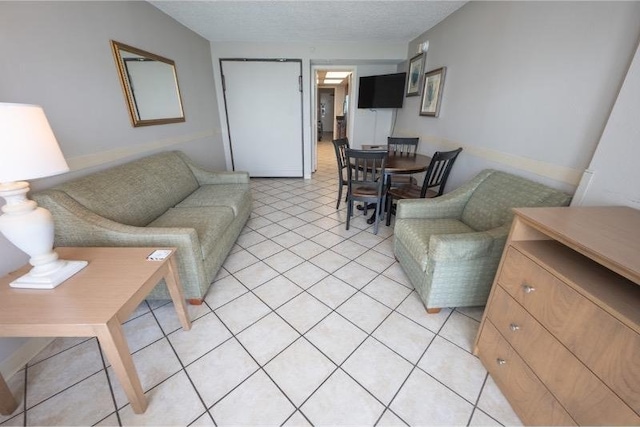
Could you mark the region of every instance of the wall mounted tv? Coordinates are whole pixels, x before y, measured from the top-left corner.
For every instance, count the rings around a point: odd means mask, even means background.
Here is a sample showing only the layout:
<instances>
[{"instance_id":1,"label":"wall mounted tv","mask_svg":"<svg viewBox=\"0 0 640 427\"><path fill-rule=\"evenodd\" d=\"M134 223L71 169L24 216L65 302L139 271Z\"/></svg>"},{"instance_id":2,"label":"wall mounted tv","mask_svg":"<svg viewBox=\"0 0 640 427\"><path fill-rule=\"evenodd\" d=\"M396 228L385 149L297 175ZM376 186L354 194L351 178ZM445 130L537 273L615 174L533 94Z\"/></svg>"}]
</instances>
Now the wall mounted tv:
<instances>
[{"instance_id":1,"label":"wall mounted tv","mask_svg":"<svg viewBox=\"0 0 640 427\"><path fill-rule=\"evenodd\" d=\"M401 108L403 104L404 96L406 73L391 74L360 77L359 82L358 108Z\"/></svg>"}]
</instances>

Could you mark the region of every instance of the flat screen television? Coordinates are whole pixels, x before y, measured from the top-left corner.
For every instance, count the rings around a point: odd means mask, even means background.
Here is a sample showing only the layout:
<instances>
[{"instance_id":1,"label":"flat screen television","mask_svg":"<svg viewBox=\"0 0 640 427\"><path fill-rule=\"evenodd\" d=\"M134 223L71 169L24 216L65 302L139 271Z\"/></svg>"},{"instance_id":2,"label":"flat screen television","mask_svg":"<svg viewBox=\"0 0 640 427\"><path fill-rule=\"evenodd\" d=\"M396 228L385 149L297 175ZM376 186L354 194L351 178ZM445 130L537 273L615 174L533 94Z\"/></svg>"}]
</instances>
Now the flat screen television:
<instances>
[{"instance_id":1,"label":"flat screen television","mask_svg":"<svg viewBox=\"0 0 640 427\"><path fill-rule=\"evenodd\" d=\"M403 104L404 96L406 73L391 74L371 76L362 76L359 80L358 108L401 108Z\"/></svg>"}]
</instances>

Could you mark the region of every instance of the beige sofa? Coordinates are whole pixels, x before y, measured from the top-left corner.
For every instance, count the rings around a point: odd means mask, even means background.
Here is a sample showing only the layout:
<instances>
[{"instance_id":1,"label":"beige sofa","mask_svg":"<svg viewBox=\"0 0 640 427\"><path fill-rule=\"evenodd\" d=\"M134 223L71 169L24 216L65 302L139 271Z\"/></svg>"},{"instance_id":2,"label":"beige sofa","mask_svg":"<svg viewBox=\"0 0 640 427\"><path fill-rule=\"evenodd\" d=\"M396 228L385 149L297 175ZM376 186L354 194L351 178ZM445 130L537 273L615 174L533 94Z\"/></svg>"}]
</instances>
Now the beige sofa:
<instances>
[{"instance_id":1,"label":"beige sofa","mask_svg":"<svg viewBox=\"0 0 640 427\"><path fill-rule=\"evenodd\" d=\"M193 304L201 303L212 281L225 260L250 215L252 202L248 174L244 172L210 172L197 167L182 153L175 151L160 153L67 182L50 189L32 194L38 204L50 210L55 221L55 246L131 246L148 247L175 246L178 269L186 297ZM162 282L149 294L149 299L170 299L166 285Z\"/></svg>"}]
</instances>

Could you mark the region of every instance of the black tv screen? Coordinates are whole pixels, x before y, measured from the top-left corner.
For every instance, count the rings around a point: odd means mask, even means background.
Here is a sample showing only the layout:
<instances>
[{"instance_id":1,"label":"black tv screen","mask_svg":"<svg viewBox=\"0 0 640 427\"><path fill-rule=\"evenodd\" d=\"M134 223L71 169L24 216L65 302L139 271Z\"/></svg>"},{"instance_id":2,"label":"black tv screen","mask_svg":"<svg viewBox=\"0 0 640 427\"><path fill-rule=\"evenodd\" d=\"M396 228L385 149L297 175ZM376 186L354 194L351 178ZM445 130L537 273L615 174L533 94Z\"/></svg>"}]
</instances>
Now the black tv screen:
<instances>
[{"instance_id":1,"label":"black tv screen","mask_svg":"<svg viewBox=\"0 0 640 427\"><path fill-rule=\"evenodd\" d=\"M396 73L392 74L360 77L359 83L358 108L401 108L403 104L406 73Z\"/></svg>"}]
</instances>

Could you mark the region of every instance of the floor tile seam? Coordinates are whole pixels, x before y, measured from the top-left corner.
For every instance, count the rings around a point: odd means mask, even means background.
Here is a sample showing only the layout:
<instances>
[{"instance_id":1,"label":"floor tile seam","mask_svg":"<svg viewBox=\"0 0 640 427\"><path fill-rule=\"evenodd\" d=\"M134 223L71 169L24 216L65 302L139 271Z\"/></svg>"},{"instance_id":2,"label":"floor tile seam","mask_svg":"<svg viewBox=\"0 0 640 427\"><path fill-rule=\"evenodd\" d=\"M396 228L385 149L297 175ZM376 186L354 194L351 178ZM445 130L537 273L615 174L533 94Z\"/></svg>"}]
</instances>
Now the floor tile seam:
<instances>
[{"instance_id":1,"label":"floor tile seam","mask_svg":"<svg viewBox=\"0 0 640 427\"><path fill-rule=\"evenodd\" d=\"M218 424L215 420L215 418L211 412L212 409L245 383L255 375L259 372L263 372L274 384L278 389L293 406L297 409L291 400L280 388L277 384L268 374L260 364L248 350L244 346L237 337L233 337L236 341L249 356L253 360L256 365L256 368L236 385L230 389L224 394L216 400L208 407L205 403L205 408L206 408L215 424L218 425ZM288 418L292 415L292 413Z\"/></svg>"},{"instance_id":2,"label":"floor tile seam","mask_svg":"<svg viewBox=\"0 0 640 427\"><path fill-rule=\"evenodd\" d=\"M356 257L356 259L352 260L352 261L365 268L377 274L376 275L376 276L372 281L376 278L381 275L397 284L402 286L405 288L413 290L415 288L410 288L406 286L392 278L385 275L384 272L388 270L395 262L395 261L381 272L378 272L365 265L360 262L358 262ZM367 283L368 284L371 282Z\"/></svg>"},{"instance_id":3,"label":"floor tile seam","mask_svg":"<svg viewBox=\"0 0 640 427\"><path fill-rule=\"evenodd\" d=\"M286 425L289 420L296 414L296 412L300 413L300 415L310 424L308 425L314 426L313 424L305 414L300 411L300 409L296 409L293 414L286 419L281 425L282 426Z\"/></svg>"},{"instance_id":4,"label":"floor tile seam","mask_svg":"<svg viewBox=\"0 0 640 427\"><path fill-rule=\"evenodd\" d=\"M257 298L270 309L274 312L281 307L294 299L307 290L296 284L285 276L281 274L266 282L255 287L255 288L248 290ZM270 281L274 280L280 276L281 276L290 282L300 290L300 291L292 297L288 299L274 308L265 301L257 294L254 291L269 283Z\"/></svg>"},{"instance_id":5,"label":"floor tile seam","mask_svg":"<svg viewBox=\"0 0 640 427\"><path fill-rule=\"evenodd\" d=\"M325 303L317 298L313 294L309 293L306 288L302 293L298 294L295 298L296 298L305 293L329 309L330 311L324 316L310 327L303 334L299 331L286 319L279 313L275 310L272 311L277 315L286 323L302 336L308 332L320 323L330 315L334 310L329 306ZM278 309L282 307L281 305ZM284 305L287 303L283 304Z\"/></svg>"},{"instance_id":6,"label":"floor tile seam","mask_svg":"<svg viewBox=\"0 0 640 427\"><path fill-rule=\"evenodd\" d=\"M43 359L33 363L27 362L24 369L28 367L32 368L50 359L76 347L85 343L89 340L96 337L78 337L81 338L87 338L82 341L64 349L59 351L54 354L50 355ZM22 370L21 368L18 372Z\"/></svg>"},{"instance_id":7,"label":"floor tile seam","mask_svg":"<svg viewBox=\"0 0 640 427\"><path fill-rule=\"evenodd\" d=\"M107 364L104 353L103 352L99 340L97 340L101 360L105 374L114 409L115 409L116 417L119 426L122 426L122 421L120 415L118 411L118 407L112 382L108 375ZM148 303L145 300L145 304L150 308ZM104 419L105 419L112 414L108 414Z\"/></svg>"},{"instance_id":8,"label":"floor tile seam","mask_svg":"<svg viewBox=\"0 0 640 427\"><path fill-rule=\"evenodd\" d=\"M177 360L181 367L178 371L148 390L150 391L174 376L179 374L182 370L184 373L201 403L206 412L208 412L207 406L203 398L197 388L178 353L168 336L163 332L164 337L167 341ZM160 324L154 312L153 315L157 323ZM198 415L192 422L199 418Z\"/></svg>"},{"instance_id":9,"label":"floor tile seam","mask_svg":"<svg viewBox=\"0 0 640 427\"><path fill-rule=\"evenodd\" d=\"M495 421L502 426L504 426L504 424L496 419L496 418L482 408L478 406L488 381L490 374L487 372L478 396L474 405L474 409L472 412L471 417L468 424L469 425L476 411L480 411L481 412Z\"/></svg>"},{"instance_id":10,"label":"floor tile seam","mask_svg":"<svg viewBox=\"0 0 640 427\"><path fill-rule=\"evenodd\" d=\"M261 244L268 240L268 241L273 243L283 249L281 249L276 252L274 252L265 257L264 258L265 259L278 254L288 249L268 238L266 240L251 246L250 248L245 248L246 251L250 253L260 261L262 261L263 257L260 257L254 253L249 250L249 249L253 247Z\"/></svg>"},{"instance_id":11,"label":"floor tile seam","mask_svg":"<svg viewBox=\"0 0 640 427\"><path fill-rule=\"evenodd\" d=\"M219 426L218 425L213 419L212 415L210 414L208 408L207 410L205 406L205 411L201 414L196 417L193 421L188 424L187 423L187 427L193 426L197 421L205 415L207 415L210 417L209 418L215 427Z\"/></svg>"},{"instance_id":12,"label":"floor tile seam","mask_svg":"<svg viewBox=\"0 0 640 427\"><path fill-rule=\"evenodd\" d=\"M421 367L419 365L420 360L424 357L424 353L414 367L421 372L427 375L437 382L441 385L445 387L459 397L469 404L474 408L475 408L480 397L482 388L480 390L477 397L476 397L474 402L463 396L458 392L436 377L430 373L426 371ZM484 381L483 384L484 386Z\"/></svg>"},{"instance_id":13,"label":"floor tile seam","mask_svg":"<svg viewBox=\"0 0 640 427\"><path fill-rule=\"evenodd\" d=\"M240 269L233 272L225 268L225 270L231 274L237 273L239 271L243 270L256 264L262 260L256 258L253 254L250 255L257 259L257 261L255 262L253 262L245 266L244 266ZM241 249L244 250L247 252L245 248ZM224 262L223 265L224 267ZM226 262L226 259L225 260Z\"/></svg>"},{"instance_id":14,"label":"floor tile seam","mask_svg":"<svg viewBox=\"0 0 640 427\"><path fill-rule=\"evenodd\" d=\"M403 382L400 386L396 391L386 407L386 408L392 412L403 422L408 425L411 423L406 422L401 416L391 409L391 407L398 395L406 384L408 380L418 367L418 364L427 352L436 337L434 336L429 343L415 363L411 362L412 368L407 376Z\"/></svg>"},{"instance_id":15,"label":"floor tile seam","mask_svg":"<svg viewBox=\"0 0 640 427\"><path fill-rule=\"evenodd\" d=\"M318 391L338 370L340 370L339 366L329 358L331 362L335 367L320 383L300 404L296 409L301 412L305 418L305 419L310 420L308 416L303 412L302 408ZM313 344L307 338L307 342L313 346ZM323 352L323 356L327 357ZM318 348L314 346L316 349Z\"/></svg>"},{"instance_id":16,"label":"floor tile seam","mask_svg":"<svg viewBox=\"0 0 640 427\"><path fill-rule=\"evenodd\" d=\"M214 311L207 305L207 307L209 311L190 320L193 322L200 320ZM172 334L182 329L182 326L179 326L174 329L166 331L164 329L161 325L159 325L164 334L168 335L167 336ZM204 306L205 302L203 299L203 304Z\"/></svg>"},{"instance_id":17,"label":"floor tile seam","mask_svg":"<svg viewBox=\"0 0 640 427\"><path fill-rule=\"evenodd\" d=\"M445 325L451 317L454 311L455 310L451 310L449 314L438 329L436 332L427 327L422 325L413 319L409 317L401 312L397 310L411 295L413 292L412 290L394 310L398 314L409 320L413 323L427 330L435 335L439 335ZM430 314L426 312L426 308L424 312L428 315Z\"/></svg>"},{"instance_id":18,"label":"floor tile seam","mask_svg":"<svg viewBox=\"0 0 640 427\"><path fill-rule=\"evenodd\" d=\"M459 307L455 307L454 311L458 313L459 314L463 315L468 318L476 322L481 323L481 320L477 320L477 319L463 312L458 310Z\"/></svg>"},{"instance_id":19,"label":"floor tile seam","mask_svg":"<svg viewBox=\"0 0 640 427\"><path fill-rule=\"evenodd\" d=\"M385 410L375 423L373 427L377 427L385 413L388 411L398 418L404 425L408 427L413 427L403 419L394 411L389 407L385 409Z\"/></svg>"},{"instance_id":20,"label":"floor tile seam","mask_svg":"<svg viewBox=\"0 0 640 427\"><path fill-rule=\"evenodd\" d=\"M437 336L451 344L462 350L466 353L471 355L472 356L479 359L479 357L472 353L474 352L463 347L457 343L446 337L438 333Z\"/></svg>"},{"instance_id":21,"label":"floor tile seam","mask_svg":"<svg viewBox=\"0 0 640 427\"><path fill-rule=\"evenodd\" d=\"M18 417L22 417L22 426L26 426L26 411L22 411L20 412L7 417L7 419L6 419L0 423L0 427L2 425L10 425L9 422L13 421L18 419Z\"/></svg>"},{"instance_id":22,"label":"floor tile seam","mask_svg":"<svg viewBox=\"0 0 640 427\"><path fill-rule=\"evenodd\" d=\"M99 370L85 377L62 389L58 391L39 401L35 404L31 406L27 407L28 401L27 403L26 392L25 395L25 403L24 407L26 412L30 411L44 403L74 387L79 384L88 379L104 372L105 376L109 377L105 369L101 368Z\"/></svg>"}]
</instances>

